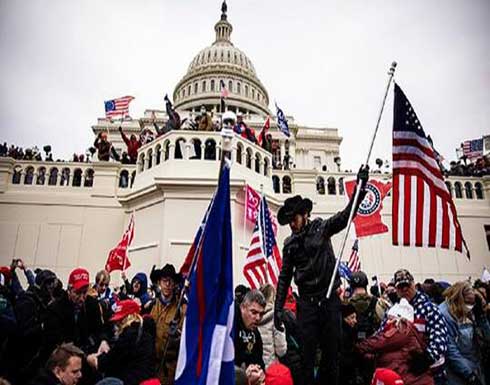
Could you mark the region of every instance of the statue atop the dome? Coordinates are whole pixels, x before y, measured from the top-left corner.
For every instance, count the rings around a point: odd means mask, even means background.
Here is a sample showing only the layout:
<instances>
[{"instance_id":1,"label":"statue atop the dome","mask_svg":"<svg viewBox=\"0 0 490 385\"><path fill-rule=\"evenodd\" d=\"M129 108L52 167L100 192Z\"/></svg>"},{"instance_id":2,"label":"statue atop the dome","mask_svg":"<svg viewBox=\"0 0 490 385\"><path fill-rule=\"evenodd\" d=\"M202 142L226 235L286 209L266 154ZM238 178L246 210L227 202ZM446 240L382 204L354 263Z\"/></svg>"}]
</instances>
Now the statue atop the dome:
<instances>
[{"instance_id":1,"label":"statue atop the dome","mask_svg":"<svg viewBox=\"0 0 490 385\"><path fill-rule=\"evenodd\" d=\"M221 7L222 14L221 16L221 20L226 20L227 18L227 7L226 0L224 0Z\"/></svg>"}]
</instances>

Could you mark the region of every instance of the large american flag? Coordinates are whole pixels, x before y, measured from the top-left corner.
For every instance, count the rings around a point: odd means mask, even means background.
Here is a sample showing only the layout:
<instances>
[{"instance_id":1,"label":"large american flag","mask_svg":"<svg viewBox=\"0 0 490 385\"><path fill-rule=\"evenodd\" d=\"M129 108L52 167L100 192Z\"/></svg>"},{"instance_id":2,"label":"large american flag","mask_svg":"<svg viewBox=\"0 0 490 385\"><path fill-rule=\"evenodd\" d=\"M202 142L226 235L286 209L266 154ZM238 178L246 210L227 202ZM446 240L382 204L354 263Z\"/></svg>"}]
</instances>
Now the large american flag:
<instances>
[{"instance_id":1,"label":"large american flag","mask_svg":"<svg viewBox=\"0 0 490 385\"><path fill-rule=\"evenodd\" d=\"M393 186L392 209L392 240L394 245L438 247L448 249L454 249L461 252L463 244L467 250L457 216L456 209L437 163L433 148L429 142L418 118L410 103L399 86L395 83L393 138Z\"/></svg>"},{"instance_id":2,"label":"large american flag","mask_svg":"<svg viewBox=\"0 0 490 385\"><path fill-rule=\"evenodd\" d=\"M349 270L353 273L361 270L361 265L359 255L358 239L356 239L352 247L351 254L348 261L348 266Z\"/></svg>"},{"instance_id":3,"label":"large american flag","mask_svg":"<svg viewBox=\"0 0 490 385\"><path fill-rule=\"evenodd\" d=\"M470 159L481 157L483 154L483 138L479 138L481 139L468 140L464 142L463 143L463 154Z\"/></svg>"},{"instance_id":4,"label":"large american flag","mask_svg":"<svg viewBox=\"0 0 490 385\"><path fill-rule=\"evenodd\" d=\"M280 254L274 234L269 209L265 197L261 198L256 223L254 229L250 246L246 259L246 263L243 269L244 275L252 289L258 288L264 284L269 283L275 286L277 285L278 277L282 266L282 262Z\"/></svg>"},{"instance_id":5,"label":"large american flag","mask_svg":"<svg viewBox=\"0 0 490 385\"><path fill-rule=\"evenodd\" d=\"M124 117L129 115L129 103L135 98L132 96L126 96L110 100L104 102L105 108L106 117L111 118L118 115Z\"/></svg>"}]
</instances>

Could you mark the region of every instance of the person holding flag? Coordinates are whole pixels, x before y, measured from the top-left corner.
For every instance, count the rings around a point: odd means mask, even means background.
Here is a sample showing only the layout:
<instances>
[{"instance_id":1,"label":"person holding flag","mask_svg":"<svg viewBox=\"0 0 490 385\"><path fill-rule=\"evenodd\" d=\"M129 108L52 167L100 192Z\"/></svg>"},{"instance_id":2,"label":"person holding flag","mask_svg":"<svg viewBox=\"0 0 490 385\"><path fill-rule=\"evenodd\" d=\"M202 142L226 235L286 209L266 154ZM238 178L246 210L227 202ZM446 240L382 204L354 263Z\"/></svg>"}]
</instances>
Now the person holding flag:
<instances>
[{"instance_id":1,"label":"person holding flag","mask_svg":"<svg viewBox=\"0 0 490 385\"><path fill-rule=\"evenodd\" d=\"M312 222L309 218L312 208L312 201L298 195L287 199L278 212L279 225L289 224L292 234L284 242L282 266L278 281L274 320L276 328L282 331L283 308L293 274L300 294L297 303L297 317L303 340L303 353L304 385L314 384L314 365L318 344L322 352L322 361L320 367L320 382L338 385L339 366L338 359L341 330L340 299L336 294L327 299L326 295L330 280L335 276L334 289L340 287L340 277L334 273L336 262L330 238L341 231L347 226L351 209L354 203L352 198L345 209L328 219L315 218ZM365 194L365 188L369 175L369 167L360 167L357 179L360 190L358 202L354 208L355 213Z\"/></svg>"}]
</instances>

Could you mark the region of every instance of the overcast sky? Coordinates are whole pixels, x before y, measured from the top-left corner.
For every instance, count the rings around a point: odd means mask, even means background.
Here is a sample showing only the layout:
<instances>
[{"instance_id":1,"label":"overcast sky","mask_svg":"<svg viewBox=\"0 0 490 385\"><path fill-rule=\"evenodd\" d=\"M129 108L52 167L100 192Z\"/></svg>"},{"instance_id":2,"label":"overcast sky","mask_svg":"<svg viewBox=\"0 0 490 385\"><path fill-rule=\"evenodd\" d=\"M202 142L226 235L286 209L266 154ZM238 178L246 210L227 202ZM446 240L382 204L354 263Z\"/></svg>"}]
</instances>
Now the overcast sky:
<instances>
[{"instance_id":1,"label":"overcast sky","mask_svg":"<svg viewBox=\"0 0 490 385\"><path fill-rule=\"evenodd\" d=\"M234 28L231 38L234 44L249 56L269 94L272 108L274 100L300 124L337 128L344 139L340 149L344 168L356 168L365 158L387 79L386 73L392 60L398 61L396 78L414 107L426 132L432 135L436 147L449 160L455 159L455 148L464 140L490 134L490 0L324 0L299 2L295 0L228 0L228 18ZM0 0L0 140L24 146L52 144L55 157L68 158L74 152L84 152L93 140L91 127L104 113L102 101L127 94L135 96L130 112L133 117L140 117L146 108L163 108L163 93L171 94L197 52L214 41L214 25L220 14L220 0ZM391 158L392 91L390 93L373 157Z\"/></svg>"}]
</instances>

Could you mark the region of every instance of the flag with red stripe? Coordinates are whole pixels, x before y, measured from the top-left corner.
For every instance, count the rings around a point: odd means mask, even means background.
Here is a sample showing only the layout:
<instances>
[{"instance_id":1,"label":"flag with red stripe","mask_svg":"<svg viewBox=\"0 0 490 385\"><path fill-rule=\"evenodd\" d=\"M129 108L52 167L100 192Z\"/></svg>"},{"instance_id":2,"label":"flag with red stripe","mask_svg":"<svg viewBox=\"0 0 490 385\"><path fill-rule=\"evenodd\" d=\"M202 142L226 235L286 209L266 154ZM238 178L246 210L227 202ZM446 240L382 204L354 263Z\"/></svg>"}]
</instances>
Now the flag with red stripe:
<instances>
[{"instance_id":1,"label":"flag with red stripe","mask_svg":"<svg viewBox=\"0 0 490 385\"><path fill-rule=\"evenodd\" d=\"M262 146L262 144L265 140L265 136L266 136L270 128L270 116L268 116L265 122L263 127L260 132L257 139L259 145Z\"/></svg>"},{"instance_id":2,"label":"flag with red stripe","mask_svg":"<svg viewBox=\"0 0 490 385\"><path fill-rule=\"evenodd\" d=\"M410 103L399 86L395 84L393 136L393 186L392 209L392 245L436 247L461 251L464 244L469 259L469 253L464 240L453 200L445 183L432 146L428 139L414 110Z\"/></svg>"},{"instance_id":3,"label":"flag with red stripe","mask_svg":"<svg viewBox=\"0 0 490 385\"><path fill-rule=\"evenodd\" d=\"M118 115L124 117L129 116L129 103L135 98L132 96L126 96L110 100L104 102L105 108L106 118L111 118Z\"/></svg>"},{"instance_id":4,"label":"flag with red stripe","mask_svg":"<svg viewBox=\"0 0 490 385\"><path fill-rule=\"evenodd\" d=\"M353 244L352 249L348 262L348 266L349 270L353 273L361 270L361 266L359 255L359 252L358 239L356 239Z\"/></svg>"},{"instance_id":5,"label":"flag with red stripe","mask_svg":"<svg viewBox=\"0 0 490 385\"><path fill-rule=\"evenodd\" d=\"M105 270L109 272L109 273L115 270L120 270L124 271L131 266L128 256L128 249L132 242L134 237L134 217L135 216L131 215L127 228L123 235L121 240L118 244L114 249L110 250L107 261L106 260Z\"/></svg>"},{"instance_id":6,"label":"flag with red stripe","mask_svg":"<svg viewBox=\"0 0 490 385\"><path fill-rule=\"evenodd\" d=\"M270 283L275 286L277 282L280 271L282 267L282 262L278 246L275 237L272 224L271 215L265 197L263 197L260 202L259 211L254 229L250 246L246 259L246 263L243 270L244 275L252 289L259 288L262 284Z\"/></svg>"}]
</instances>

